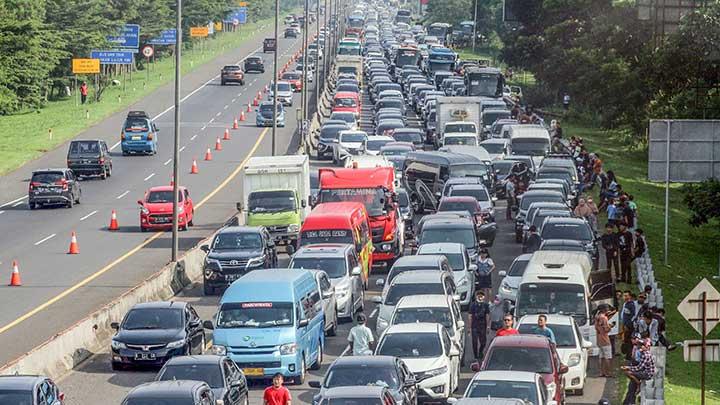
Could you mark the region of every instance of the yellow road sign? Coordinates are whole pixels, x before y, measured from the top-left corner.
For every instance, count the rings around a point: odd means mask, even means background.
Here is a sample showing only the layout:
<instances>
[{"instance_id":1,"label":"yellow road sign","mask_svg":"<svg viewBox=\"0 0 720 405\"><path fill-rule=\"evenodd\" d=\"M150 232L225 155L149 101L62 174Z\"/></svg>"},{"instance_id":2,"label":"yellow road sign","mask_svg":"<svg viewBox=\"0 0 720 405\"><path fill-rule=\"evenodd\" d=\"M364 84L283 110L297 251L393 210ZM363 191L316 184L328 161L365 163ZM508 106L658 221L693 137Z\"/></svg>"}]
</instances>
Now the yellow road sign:
<instances>
[{"instance_id":1,"label":"yellow road sign","mask_svg":"<svg viewBox=\"0 0 720 405\"><path fill-rule=\"evenodd\" d=\"M209 28L206 26L202 26L200 27L191 27L190 30L190 36L193 37L207 37L209 34Z\"/></svg>"},{"instance_id":2,"label":"yellow road sign","mask_svg":"<svg viewBox=\"0 0 720 405\"><path fill-rule=\"evenodd\" d=\"M247 7L249 3L245 1L240 1L239 3L238 1L238 6L241 7Z\"/></svg>"},{"instance_id":3,"label":"yellow road sign","mask_svg":"<svg viewBox=\"0 0 720 405\"><path fill-rule=\"evenodd\" d=\"M214 25L214 30L217 31L222 31L223 29L223 23L221 22L215 22Z\"/></svg>"},{"instance_id":4,"label":"yellow road sign","mask_svg":"<svg viewBox=\"0 0 720 405\"><path fill-rule=\"evenodd\" d=\"M100 59L72 59L72 72L75 74L95 74L100 73Z\"/></svg>"}]
</instances>

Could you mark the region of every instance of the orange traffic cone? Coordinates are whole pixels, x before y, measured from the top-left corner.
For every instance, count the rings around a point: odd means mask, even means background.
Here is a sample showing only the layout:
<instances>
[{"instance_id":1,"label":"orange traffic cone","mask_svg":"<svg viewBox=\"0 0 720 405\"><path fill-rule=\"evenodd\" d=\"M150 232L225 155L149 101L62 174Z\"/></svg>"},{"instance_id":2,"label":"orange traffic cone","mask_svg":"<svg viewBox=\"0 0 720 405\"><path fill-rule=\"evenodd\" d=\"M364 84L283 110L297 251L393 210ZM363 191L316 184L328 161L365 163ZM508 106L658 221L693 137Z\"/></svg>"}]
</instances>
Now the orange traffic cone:
<instances>
[{"instance_id":1,"label":"orange traffic cone","mask_svg":"<svg viewBox=\"0 0 720 405\"><path fill-rule=\"evenodd\" d=\"M220 138L218 137L216 141L215 148L216 151L220 151L222 150L222 146Z\"/></svg>"},{"instance_id":2,"label":"orange traffic cone","mask_svg":"<svg viewBox=\"0 0 720 405\"><path fill-rule=\"evenodd\" d=\"M256 98L258 99L262 99L262 95L261 91L258 91L257 94Z\"/></svg>"},{"instance_id":3,"label":"orange traffic cone","mask_svg":"<svg viewBox=\"0 0 720 405\"><path fill-rule=\"evenodd\" d=\"M247 111L248 113L252 111L251 109L251 105L249 103L247 106Z\"/></svg>"},{"instance_id":4,"label":"orange traffic cone","mask_svg":"<svg viewBox=\"0 0 720 405\"><path fill-rule=\"evenodd\" d=\"M190 174L198 174L198 167L196 159L193 159L193 162L191 168Z\"/></svg>"},{"instance_id":5,"label":"orange traffic cone","mask_svg":"<svg viewBox=\"0 0 720 405\"><path fill-rule=\"evenodd\" d=\"M108 230L113 231L115 231L119 229L116 213L116 211L114 210L112 210L110 224Z\"/></svg>"},{"instance_id":6,"label":"orange traffic cone","mask_svg":"<svg viewBox=\"0 0 720 405\"><path fill-rule=\"evenodd\" d=\"M11 279L9 285L10 286L21 286L22 284L21 280L17 263L14 259L12 265L12 272Z\"/></svg>"},{"instance_id":7,"label":"orange traffic cone","mask_svg":"<svg viewBox=\"0 0 720 405\"><path fill-rule=\"evenodd\" d=\"M71 242L69 248L68 254L79 254L79 248L76 236L76 234L73 230L71 238Z\"/></svg>"},{"instance_id":8,"label":"orange traffic cone","mask_svg":"<svg viewBox=\"0 0 720 405\"><path fill-rule=\"evenodd\" d=\"M242 111L241 110L240 115L239 121L244 122L246 119L244 111Z\"/></svg>"},{"instance_id":9,"label":"orange traffic cone","mask_svg":"<svg viewBox=\"0 0 720 405\"><path fill-rule=\"evenodd\" d=\"M205 161L210 161L212 160L212 156L210 148L207 148L207 150L205 156Z\"/></svg>"},{"instance_id":10,"label":"orange traffic cone","mask_svg":"<svg viewBox=\"0 0 720 405\"><path fill-rule=\"evenodd\" d=\"M256 97L253 101L253 106L259 106L259 101Z\"/></svg>"},{"instance_id":11,"label":"orange traffic cone","mask_svg":"<svg viewBox=\"0 0 720 405\"><path fill-rule=\"evenodd\" d=\"M223 140L230 140L230 133L228 129L227 129L224 131ZM235 120L235 125L237 125L237 120Z\"/></svg>"},{"instance_id":12,"label":"orange traffic cone","mask_svg":"<svg viewBox=\"0 0 720 405\"><path fill-rule=\"evenodd\" d=\"M170 184L170 186L174 186L174 176L171 175Z\"/></svg>"},{"instance_id":13,"label":"orange traffic cone","mask_svg":"<svg viewBox=\"0 0 720 405\"><path fill-rule=\"evenodd\" d=\"M269 85L265 85L264 90L264 91L266 94L269 90Z\"/></svg>"},{"instance_id":14,"label":"orange traffic cone","mask_svg":"<svg viewBox=\"0 0 720 405\"><path fill-rule=\"evenodd\" d=\"M239 129L238 122L238 120L236 119L234 119L233 125L232 129L236 130Z\"/></svg>"}]
</instances>

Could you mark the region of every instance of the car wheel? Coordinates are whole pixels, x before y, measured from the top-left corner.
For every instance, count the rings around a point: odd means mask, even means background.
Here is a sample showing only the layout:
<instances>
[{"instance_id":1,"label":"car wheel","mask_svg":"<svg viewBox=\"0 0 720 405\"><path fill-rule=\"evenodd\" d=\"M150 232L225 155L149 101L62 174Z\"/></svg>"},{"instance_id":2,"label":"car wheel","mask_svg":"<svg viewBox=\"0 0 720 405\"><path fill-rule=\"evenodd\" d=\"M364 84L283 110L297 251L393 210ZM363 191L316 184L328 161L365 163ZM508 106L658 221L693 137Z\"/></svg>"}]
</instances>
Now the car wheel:
<instances>
[{"instance_id":1,"label":"car wheel","mask_svg":"<svg viewBox=\"0 0 720 405\"><path fill-rule=\"evenodd\" d=\"M311 367L312 370L319 370L321 367L323 358L322 341L318 341L318 352L317 357L315 361Z\"/></svg>"},{"instance_id":2,"label":"car wheel","mask_svg":"<svg viewBox=\"0 0 720 405\"><path fill-rule=\"evenodd\" d=\"M300 370L299 368L300 375L293 378L293 380L294 384L299 385L300 385L304 384L306 373L306 365L305 360L303 355L302 361L301 359Z\"/></svg>"},{"instance_id":3,"label":"car wheel","mask_svg":"<svg viewBox=\"0 0 720 405\"><path fill-rule=\"evenodd\" d=\"M111 177L112 175L112 165L110 165L109 167L108 165L107 176L107 177Z\"/></svg>"},{"instance_id":4,"label":"car wheel","mask_svg":"<svg viewBox=\"0 0 720 405\"><path fill-rule=\"evenodd\" d=\"M243 87L245 85L245 81L243 80L241 80L240 83Z\"/></svg>"},{"instance_id":5,"label":"car wheel","mask_svg":"<svg viewBox=\"0 0 720 405\"><path fill-rule=\"evenodd\" d=\"M146 232L149 230L145 227L140 226L142 227L140 227L141 231L142 232Z\"/></svg>"},{"instance_id":6,"label":"car wheel","mask_svg":"<svg viewBox=\"0 0 720 405\"><path fill-rule=\"evenodd\" d=\"M201 344L199 350L198 355L202 355L204 351L206 346L206 342L204 330L202 333L201 340Z\"/></svg>"},{"instance_id":7,"label":"car wheel","mask_svg":"<svg viewBox=\"0 0 720 405\"><path fill-rule=\"evenodd\" d=\"M194 226L194 221L193 223L194 217L194 211L192 211L191 217L192 217L187 224L187 225L191 227Z\"/></svg>"},{"instance_id":8,"label":"car wheel","mask_svg":"<svg viewBox=\"0 0 720 405\"><path fill-rule=\"evenodd\" d=\"M29 203L28 205L30 210L35 210L37 207L38 206L34 203L30 202Z\"/></svg>"},{"instance_id":9,"label":"car wheel","mask_svg":"<svg viewBox=\"0 0 720 405\"><path fill-rule=\"evenodd\" d=\"M204 295L214 295L215 293L215 288L211 286L206 283L203 283L203 289Z\"/></svg>"},{"instance_id":10,"label":"car wheel","mask_svg":"<svg viewBox=\"0 0 720 405\"><path fill-rule=\"evenodd\" d=\"M221 86L225 86L226 82L223 80L221 80Z\"/></svg>"},{"instance_id":11,"label":"car wheel","mask_svg":"<svg viewBox=\"0 0 720 405\"><path fill-rule=\"evenodd\" d=\"M81 200L81 191L80 193L75 200L76 205L77 204L80 204Z\"/></svg>"}]
</instances>

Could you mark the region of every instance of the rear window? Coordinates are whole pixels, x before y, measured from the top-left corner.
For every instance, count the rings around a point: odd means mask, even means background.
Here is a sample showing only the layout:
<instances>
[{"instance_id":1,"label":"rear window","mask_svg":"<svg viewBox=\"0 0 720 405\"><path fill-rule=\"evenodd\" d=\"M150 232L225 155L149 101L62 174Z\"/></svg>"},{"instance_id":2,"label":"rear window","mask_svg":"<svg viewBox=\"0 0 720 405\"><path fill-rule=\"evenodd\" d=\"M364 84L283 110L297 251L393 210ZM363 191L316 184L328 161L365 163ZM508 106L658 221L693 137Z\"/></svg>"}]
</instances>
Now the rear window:
<instances>
[{"instance_id":1,"label":"rear window","mask_svg":"<svg viewBox=\"0 0 720 405\"><path fill-rule=\"evenodd\" d=\"M553 372L552 362L550 352L547 348L537 348L515 346L511 347L494 347L489 354L485 370L505 370L534 372L542 374L548 374Z\"/></svg>"},{"instance_id":2,"label":"rear window","mask_svg":"<svg viewBox=\"0 0 720 405\"><path fill-rule=\"evenodd\" d=\"M70 146L70 154L99 154L100 150L99 143L94 141L79 141L75 142L72 142Z\"/></svg>"},{"instance_id":3,"label":"rear window","mask_svg":"<svg viewBox=\"0 0 720 405\"><path fill-rule=\"evenodd\" d=\"M125 130L131 132L145 132L149 130L148 124L147 120L143 118L139 118L129 117L126 121L125 126Z\"/></svg>"},{"instance_id":4,"label":"rear window","mask_svg":"<svg viewBox=\"0 0 720 405\"><path fill-rule=\"evenodd\" d=\"M227 66L226 66L222 69L229 71L238 71L242 69L238 66L234 65L229 65Z\"/></svg>"},{"instance_id":5,"label":"rear window","mask_svg":"<svg viewBox=\"0 0 720 405\"><path fill-rule=\"evenodd\" d=\"M587 224L560 223L551 223L543 226L541 237L544 239L560 239L579 240L588 241L593 239L592 232Z\"/></svg>"},{"instance_id":6,"label":"rear window","mask_svg":"<svg viewBox=\"0 0 720 405\"><path fill-rule=\"evenodd\" d=\"M50 184L55 183L64 179L64 174L61 172L42 172L40 173L34 173L32 177L31 182L35 183L39 183Z\"/></svg>"},{"instance_id":7,"label":"rear window","mask_svg":"<svg viewBox=\"0 0 720 405\"><path fill-rule=\"evenodd\" d=\"M335 106L340 107L357 107L357 103L355 99L351 98L337 98L334 100Z\"/></svg>"},{"instance_id":8,"label":"rear window","mask_svg":"<svg viewBox=\"0 0 720 405\"><path fill-rule=\"evenodd\" d=\"M444 211L467 211L472 214L474 214L476 210L477 206L475 202L470 201L466 202L450 201L442 201L438 209L439 212Z\"/></svg>"}]
</instances>

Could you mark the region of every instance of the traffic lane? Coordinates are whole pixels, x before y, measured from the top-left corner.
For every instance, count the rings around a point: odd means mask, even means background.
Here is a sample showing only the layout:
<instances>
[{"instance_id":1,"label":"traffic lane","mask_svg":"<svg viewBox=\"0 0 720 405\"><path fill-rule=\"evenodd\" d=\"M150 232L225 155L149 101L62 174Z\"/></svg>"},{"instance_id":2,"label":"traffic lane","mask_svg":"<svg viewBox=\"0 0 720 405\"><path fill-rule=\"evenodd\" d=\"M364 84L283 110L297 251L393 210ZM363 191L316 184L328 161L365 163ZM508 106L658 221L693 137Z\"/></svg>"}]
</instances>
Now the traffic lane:
<instances>
[{"instance_id":1,"label":"traffic lane","mask_svg":"<svg viewBox=\"0 0 720 405\"><path fill-rule=\"evenodd\" d=\"M0 333L0 344L7 348L0 357L0 361L9 361L81 318L85 315L138 283L168 261L169 252L163 251L170 246L169 234L157 235L140 234L137 227L138 213L136 206L131 204L128 208L120 209L121 231L113 233L107 232L96 232L93 239L80 237L81 251L90 253L66 257L62 242L56 237L46 243L59 243L50 257L28 259L26 265L30 268L43 268L59 280L51 284L41 277L39 281L29 276L22 289L8 289L12 294L0 294L0 299L7 308L20 308L26 311L36 311L47 303L48 298L66 292L68 288L78 288L72 293L84 299L69 302L54 308L51 304L41 309L48 314L31 316L14 325L21 318L5 317L12 318L10 328ZM181 247L187 249L222 225L227 217L232 213L237 196L234 191L231 198L217 199L223 192L218 192L212 201L206 201L213 208L198 211L196 228L181 235ZM226 179L227 173L238 166L248 150L239 153L216 152L214 161L205 168L205 176L186 176L190 190L198 190ZM110 249L126 251L134 248L143 240L146 245L112 270L117 274L103 274L82 288L75 283L86 281L84 277L97 269L115 258ZM279 128L278 137L281 145L290 145L293 128ZM92 231L102 230L107 224L108 218L100 219L97 214L92 219L100 221L93 226ZM254 133L247 141L260 134L269 132L259 128L245 127L244 133ZM258 143L255 153L270 154L269 149ZM247 147L253 143L238 139L235 144ZM236 179L227 183L233 188L240 182ZM203 193L193 194L197 205ZM36 282L36 288L31 289L27 287ZM109 215L110 208L106 207L105 216ZM92 233L79 231L79 235ZM208 167L217 167L208 172ZM16 327L28 323L27 327ZM23 336L32 336L29 340Z\"/></svg>"}]
</instances>

